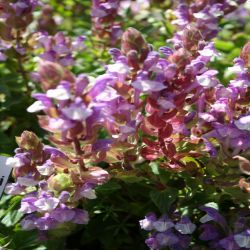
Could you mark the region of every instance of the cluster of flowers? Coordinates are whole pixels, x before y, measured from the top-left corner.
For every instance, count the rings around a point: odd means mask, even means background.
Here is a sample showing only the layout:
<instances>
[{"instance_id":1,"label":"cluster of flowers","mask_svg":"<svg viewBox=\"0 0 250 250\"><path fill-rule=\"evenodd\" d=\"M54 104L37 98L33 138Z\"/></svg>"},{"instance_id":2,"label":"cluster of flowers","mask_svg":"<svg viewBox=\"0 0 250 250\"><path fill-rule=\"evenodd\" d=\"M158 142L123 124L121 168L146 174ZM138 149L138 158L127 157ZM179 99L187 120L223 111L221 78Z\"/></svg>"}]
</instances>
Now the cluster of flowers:
<instances>
[{"instance_id":1,"label":"cluster of flowers","mask_svg":"<svg viewBox=\"0 0 250 250\"><path fill-rule=\"evenodd\" d=\"M85 39L85 36L81 36L77 37L73 42L69 37L67 37L61 32L59 32L54 35L50 35L46 32L35 33L35 45L37 49L43 49L43 53L39 57L45 61L55 62L65 67L74 65L74 61L73 56L74 52L78 52L84 49L85 47L84 43Z\"/></svg>"},{"instance_id":2,"label":"cluster of flowers","mask_svg":"<svg viewBox=\"0 0 250 250\"><path fill-rule=\"evenodd\" d=\"M240 153L245 152L250 147L249 140L250 136L249 129L249 111L246 107L250 105L248 99L249 91L248 57L249 49L249 44L242 49L241 57L235 59L235 66L231 68L231 72L236 73L236 79L230 81L229 85L225 88L216 78L217 70L204 70L204 62L201 57L208 57L217 54L212 48L212 42L210 45L206 45L202 51L198 49L199 56L192 60L192 67L185 67L186 72L196 69L196 82L203 88L200 90L196 89L199 99L196 103L196 114L193 118L197 117L197 125L191 129L191 138L194 139L202 138L206 145L206 149L213 157L217 155L217 151L208 140L215 137L222 147L222 154L228 157L233 157ZM214 1L201 1L200 5L196 3L190 6L185 5L180 5L177 13L178 19L174 22L185 30L177 33L173 40L175 47L180 48L186 47L189 50L184 53L197 53L197 49L194 45L194 40L201 42L201 38L205 40L212 38L217 34L218 20L219 16L226 14L235 9L236 5L245 1L221 1L219 4ZM195 32L187 32L185 27L190 27L199 29ZM186 31L188 35L185 37L184 35ZM185 56L182 56L182 60L184 60Z\"/></svg>"},{"instance_id":3,"label":"cluster of flowers","mask_svg":"<svg viewBox=\"0 0 250 250\"><path fill-rule=\"evenodd\" d=\"M93 0L92 3L92 23L93 33L97 38L102 40L103 42L103 39L107 42L112 46L116 45L121 36L122 32L121 25L120 23L116 21L121 0Z\"/></svg>"},{"instance_id":4,"label":"cluster of flowers","mask_svg":"<svg viewBox=\"0 0 250 250\"><path fill-rule=\"evenodd\" d=\"M39 0L19 0L15 2L8 0L4 1L0 1L0 23L1 27L0 34L0 61L5 61L7 58L5 52L9 49L13 47L17 53L22 54L25 52L25 48L21 43L21 35L20 33L24 31L33 20L33 11L37 6L41 4Z\"/></svg>"},{"instance_id":5,"label":"cluster of flowers","mask_svg":"<svg viewBox=\"0 0 250 250\"><path fill-rule=\"evenodd\" d=\"M150 232L149 238L145 241L150 249L162 249L168 247L172 250L182 250L187 249L190 245L192 237L191 235L197 231L199 232L199 239L208 243L209 249L222 250L235 250L244 249L246 250L250 248L250 241L249 218L250 214L249 211L243 211L238 214L234 224L233 230L227 223L226 219L220 214L218 210L210 206L201 206L199 209L207 213L199 219L200 223L199 227L192 223L189 218L185 216L180 218L175 214L172 215L173 219L169 218L165 215L158 219L154 213L147 214L144 219L139 222L142 229ZM197 244L191 249L202 249Z\"/></svg>"},{"instance_id":6,"label":"cluster of flowers","mask_svg":"<svg viewBox=\"0 0 250 250\"><path fill-rule=\"evenodd\" d=\"M239 1L221 1L217 4L212 1L195 1L196 5L189 6L182 4L178 8L179 17L176 22L183 32L177 32L174 38L174 48L164 47L160 49L163 57L148 44L137 29L129 28L123 33L121 50L117 49L110 50L114 63L106 66L106 73L96 78L85 75L76 76L66 67L72 64L72 51L83 47L83 37L72 43L60 33L53 36L41 35L38 40L44 51L41 62L35 75L42 87L43 93L32 94L37 101L28 108L29 112L44 112L39 117L40 126L51 133L49 139L56 145L57 149L42 145L34 134L26 132L18 140L19 146L14 157L8 160L8 164L14 168L14 173L17 183L8 185L7 192L11 194L25 194L20 211L27 214L22 224L25 229L48 230L66 222L87 223L87 212L77 209L81 200L95 198L94 187L103 183L109 179L108 173L95 165L103 161L109 164L118 163L120 167L126 170L133 169L133 164L143 159L150 161L162 159L160 166L173 171L193 170L194 166L184 161L185 157L216 156L219 152L225 159L234 157L242 162L241 167L244 171L247 160L239 154L249 149L249 97L248 46L243 49L241 58L235 60L236 79L230 82L228 87L222 86L216 77L217 71L208 69L208 63L217 53L212 42L207 41L215 35L214 25L218 23L218 17L233 10ZM162 246L183 245L181 249L185 249L195 228L186 216L177 221L171 221L165 216L158 220L152 215L146 219L152 221L148 227L143 225L144 229L159 231L147 242L154 250ZM118 6L118 1L93 1L93 18L102 31L106 31L105 20L114 27L113 22ZM194 146L196 151L184 150L180 145L184 143ZM104 131L105 138L98 135ZM222 150L218 150L219 144Z\"/></svg>"},{"instance_id":7,"label":"cluster of flowers","mask_svg":"<svg viewBox=\"0 0 250 250\"><path fill-rule=\"evenodd\" d=\"M54 11L50 4L45 4L43 5L42 6L41 14L39 17L37 21L37 31L43 32L45 31L52 35L56 33L57 29L57 21L53 14L54 14Z\"/></svg>"},{"instance_id":8,"label":"cluster of flowers","mask_svg":"<svg viewBox=\"0 0 250 250\"><path fill-rule=\"evenodd\" d=\"M219 19L232 12L238 8L240 4L246 3L246 0L224 0L220 1L210 0L205 0L185 1L180 1L177 9L174 13L177 19L172 22L179 27L180 31L176 33L173 39L175 46L179 46L179 42L181 42L180 36L184 28L190 25L194 25L199 31L203 35L204 40L208 40L216 36L219 30Z\"/></svg>"},{"instance_id":9,"label":"cluster of flowers","mask_svg":"<svg viewBox=\"0 0 250 250\"><path fill-rule=\"evenodd\" d=\"M121 0L120 4L120 8L118 13L122 15L123 17L124 13L123 12L128 10L129 9L135 16L139 14L140 14L151 11L150 10L150 5L152 1L146 0L134 0L136 1L128 0Z\"/></svg>"},{"instance_id":10,"label":"cluster of flowers","mask_svg":"<svg viewBox=\"0 0 250 250\"><path fill-rule=\"evenodd\" d=\"M151 214L146 215L144 219L140 221L140 225L142 229L151 232L149 238L145 241L147 245L150 249L159 249L168 247L172 250L181 249L185 249L189 246L191 239L190 235L194 232L196 228L195 224L192 223L188 217L184 216L177 221L170 219L168 216L164 215L158 219L154 213L149 213ZM173 214L177 217L179 215Z\"/></svg>"},{"instance_id":11,"label":"cluster of flowers","mask_svg":"<svg viewBox=\"0 0 250 250\"><path fill-rule=\"evenodd\" d=\"M100 168L96 167L91 167L84 171L77 165L77 159L71 158L58 149L42 144L33 132L24 131L21 136L16 139L19 146L14 157L8 158L7 163L8 166L14 167L13 176L17 179L16 183L6 185L6 193L13 195L24 195L21 204L20 212L28 215L22 220L21 224L24 230L31 230L36 228L43 231L55 228L69 222L79 224L86 224L88 221L88 215L87 211L77 208L80 200L87 199L96 199L94 187L103 183L109 179L109 174Z\"/></svg>"}]
</instances>

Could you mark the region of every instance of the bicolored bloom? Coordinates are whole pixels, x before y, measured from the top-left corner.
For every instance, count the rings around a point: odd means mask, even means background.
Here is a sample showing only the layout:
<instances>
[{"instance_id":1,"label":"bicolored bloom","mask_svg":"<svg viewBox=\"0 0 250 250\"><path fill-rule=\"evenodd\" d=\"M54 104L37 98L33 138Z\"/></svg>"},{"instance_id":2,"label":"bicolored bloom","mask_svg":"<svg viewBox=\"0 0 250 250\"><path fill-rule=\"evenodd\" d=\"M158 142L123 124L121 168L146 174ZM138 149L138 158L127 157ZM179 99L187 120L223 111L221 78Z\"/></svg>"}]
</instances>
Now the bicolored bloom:
<instances>
[{"instance_id":1,"label":"bicolored bloom","mask_svg":"<svg viewBox=\"0 0 250 250\"><path fill-rule=\"evenodd\" d=\"M193 233L196 227L189 219L188 217L182 217L179 222L176 223L169 218L165 215L157 220L155 213L150 213L144 217L146 218L140 221L141 228L147 231L150 231L150 236L145 242L150 249L165 249L167 246L171 249L187 249L190 243L190 238L188 235Z\"/></svg>"},{"instance_id":2,"label":"bicolored bloom","mask_svg":"<svg viewBox=\"0 0 250 250\"><path fill-rule=\"evenodd\" d=\"M40 56L44 61L55 62L59 64L64 67L70 66L74 65L74 61L73 54L76 51L80 51L84 49L85 47L84 42L86 37L82 36L78 37L73 41L67 37L61 32L56 33L54 36L49 35L45 32L42 32L37 34L37 38L36 39L38 48L43 48L44 51Z\"/></svg>"}]
</instances>

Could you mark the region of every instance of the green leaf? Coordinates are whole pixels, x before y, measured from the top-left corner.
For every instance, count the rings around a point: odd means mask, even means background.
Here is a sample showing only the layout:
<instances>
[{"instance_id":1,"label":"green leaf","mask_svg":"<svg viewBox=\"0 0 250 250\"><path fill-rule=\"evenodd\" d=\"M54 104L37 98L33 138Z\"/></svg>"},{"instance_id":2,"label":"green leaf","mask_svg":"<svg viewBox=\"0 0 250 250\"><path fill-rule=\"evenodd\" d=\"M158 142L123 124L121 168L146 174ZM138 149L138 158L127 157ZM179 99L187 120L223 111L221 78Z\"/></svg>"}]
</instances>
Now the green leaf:
<instances>
[{"instance_id":1,"label":"green leaf","mask_svg":"<svg viewBox=\"0 0 250 250\"><path fill-rule=\"evenodd\" d=\"M128 170L130 171L123 172L119 172L115 174L115 178L118 179L119 179L126 183L136 183L140 182L144 180L146 180L146 178L142 176L140 176L138 170Z\"/></svg>"},{"instance_id":2,"label":"green leaf","mask_svg":"<svg viewBox=\"0 0 250 250\"><path fill-rule=\"evenodd\" d=\"M104 184L97 187L96 190L98 192L113 192L117 190L121 189L121 185L116 182L113 180L110 181Z\"/></svg>"},{"instance_id":3,"label":"green leaf","mask_svg":"<svg viewBox=\"0 0 250 250\"><path fill-rule=\"evenodd\" d=\"M233 199L238 201L243 202L243 201L248 202L250 201L250 197L248 193L244 193L240 188L236 187L226 187L228 188L224 188L225 193L231 194L230 195Z\"/></svg>"},{"instance_id":4,"label":"green leaf","mask_svg":"<svg viewBox=\"0 0 250 250\"><path fill-rule=\"evenodd\" d=\"M17 210L12 210L14 211L10 211L5 215L7 216L4 216L1 222L6 226L9 227L14 225L20 221L20 220L23 216L24 215Z\"/></svg>"},{"instance_id":5,"label":"green leaf","mask_svg":"<svg viewBox=\"0 0 250 250\"><path fill-rule=\"evenodd\" d=\"M215 43L215 48L219 50L227 52L231 51L234 47L234 43L229 41L226 41L218 40L216 38Z\"/></svg>"},{"instance_id":6,"label":"green leaf","mask_svg":"<svg viewBox=\"0 0 250 250\"><path fill-rule=\"evenodd\" d=\"M171 205L176 201L178 194L178 189L168 187L167 189L163 191L155 190L150 192L150 198L159 209L161 212L162 213L167 213L169 210Z\"/></svg>"}]
</instances>

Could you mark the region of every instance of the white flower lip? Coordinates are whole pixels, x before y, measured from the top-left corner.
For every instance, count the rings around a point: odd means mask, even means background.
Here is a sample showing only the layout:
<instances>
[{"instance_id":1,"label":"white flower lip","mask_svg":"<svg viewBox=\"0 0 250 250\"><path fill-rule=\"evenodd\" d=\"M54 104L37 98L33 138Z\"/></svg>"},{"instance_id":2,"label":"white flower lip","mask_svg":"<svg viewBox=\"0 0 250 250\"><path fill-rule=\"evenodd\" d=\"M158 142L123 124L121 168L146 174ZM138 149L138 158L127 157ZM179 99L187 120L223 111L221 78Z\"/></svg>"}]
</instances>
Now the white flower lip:
<instances>
[{"instance_id":1,"label":"white flower lip","mask_svg":"<svg viewBox=\"0 0 250 250\"><path fill-rule=\"evenodd\" d=\"M250 236L246 236L241 234L236 234L238 235L234 235L234 239L238 245L239 246L243 248L243 247L250 248Z\"/></svg>"},{"instance_id":2,"label":"white flower lip","mask_svg":"<svg viewBox=\"0 0 250 250\"><path fill-rule=\"evenodd\" d=\"M59 86L55 89L49 89L47 92L47 97L52 98L59 100L67 100L71 98L69 97L71 97L69 92L62 86Z\"/></svg>"},{"instance_id":3,"label":"white flower lip","mask_svg":"<svg viewBox=\"0 0 250 250\"><path fill-rule=\"evenodd\" d=\"M205 223L213 220L213 216L212 218L211 216L207 214L205 215L201 218L200 219L199 221L202 223Z\"/></svg>"},{"instance_id":4,"label":"white flower lip","mask_svg":"<svg viewBox=\"0 0 250 250\"><path fill-rule=\"evenodd\" d=\"M181 233L182 234L192 234L196 228L195 224L191 223L186 223L188 224L182 223L178 223L175 225L175 229Z\"/></svg>"},{"instance_id":5,"label":"white flower lip","mask_svg":"<svg viewBox=\"0 0 250 250\"><path fill-rule=\"evenodd\" d=\"M170 228L171 228L175 225L170 221L157 221L153 223L154 228L159 232L164 232Z\"/></svg>"},{"instance_id":6,"label":"white flower lip","mask_svg":"<svg viewBox=\"0 0 250 250\"><path fill-rule=\"evenodd\" d=\"M234 122L237 128L241 130L245 130L250 131L250 115L242 117Z\"/></svg>"},{"instance_id":7,"label":"white flower lip","mask_svg":"<svg viewBox=\"0 0 250 250\"><path fill-rule=\"evenodd\" d=\"M62 109L62 112L70 119L80 121L84 120L90 116L93 112L91 109L84 108L83 106L77 107L72 107L74 106L70 107L69 107Z\"/></svg>"},{"instance_id":8,"label":"white flower lip","mask_svg":"<svg viewBox=\"0 0 250 250\"><path fill-rule=\"evenodd\" d=\"M113 88L109 86L107 86L103 92L99 94L96 98L96 100L101 102L102 101L110 101L115 99L119 97L119 96L116 90Z\"/></svg>"},{"instance_id":9,"label":"white flower lip","mask_svg":"<svg viewBox=\"0 0 250 250\"><path fill-rule=\"evenodd\" d=\"M106 66L108 67L108 71L112 73L114 73L125 74L129 72L129 67L126 65L120 62L117 62L117 63L110 65Z\"/></svg>"},{"instance_id":10,"label":"white flower lip","mask_svg":"<svg viewBox=\"0 0 250 250\"><path fill-rule=\"evenodd\" d=\"M54 171L54 170L52 166L40 165L42 166L38 166L36 167L39 173L42 175L46 176L50 176Z\"/></svg>"},{"instance_id":11,"label":"white flower lip","mask_svg":"<svg viewBox=\"0 0 250 250\"><path fill-rule=\"evenodd\" d=\"M27 108L27 110L29 113L33 113L44 110L46 107L41 101L37 101L35 102L30 106Z\"/></svg>"},{"instance_id":12,"label":"white flower lip","mask_svg":"<svg viewBox=\"0 0 250 250\"><path fill-rule=\"evenodd\" d=\"M88 188L90 189L83 190L81 193L82 196L88 199L96 199L97 197L95 191L95 190Z\"/></svg>"},{"instance_id":13,"label":"white flower lip","mask_svg":"<svg viewBox=\"0 0 250 250\"><path fill-rule=\"evenodd\" d=\"M206 75L199 75L201 76L196 76L196 78L199 84L200 85L205 88L215 87L214 86L216 85L216 81L215 83L214 79L210 79L212 78Z\"/></svg>"},{"instance_id":14,"label":"white flower lip","mask_svg":"<svg viewBox=\"0 0 250 250\"><path fill-rule=\"evenodd\" d=\"M155 92L160 91L166 88L166 87L163 83L151 80L137 80L132 83L132 85L133 87L140 90L144 92Z\"/></svg>"},{"instance_id":15,"label":"white flower lip","mask_svg":"<svg viewBox=\"0 0 250 250\"><path fill-rule=\"evenodd\" d=\"M38 183L38 181L28 177L18 177L17 179L17 183L18 183L23 186L28 186L26 187L31 186L36 186Z\"/></svg>"},{"instance_id":16,"label":"white flower lip","mask_svg":"<svg viewBox=\"0 0 250 250\"><path fill-rule=\"evenodd\" d=\"M44 211L50 211L56 208L59 203L59 199L51 197L49 198L42 198L38 200L35 202L34 203L34 204L39 210Z\"/></svg>"},{"instance_id":17,"label":"white flower lip","mask_svg":"<svg viewBox=\"0 0 250 250\"><path fill-rule=\"evenodd\" d=\"M22 166L23 166L23 162L21 161L22 160L16 157L9 157L6 161L6 166L13 168L18 168Z\"/></svg>"}]
</instances>

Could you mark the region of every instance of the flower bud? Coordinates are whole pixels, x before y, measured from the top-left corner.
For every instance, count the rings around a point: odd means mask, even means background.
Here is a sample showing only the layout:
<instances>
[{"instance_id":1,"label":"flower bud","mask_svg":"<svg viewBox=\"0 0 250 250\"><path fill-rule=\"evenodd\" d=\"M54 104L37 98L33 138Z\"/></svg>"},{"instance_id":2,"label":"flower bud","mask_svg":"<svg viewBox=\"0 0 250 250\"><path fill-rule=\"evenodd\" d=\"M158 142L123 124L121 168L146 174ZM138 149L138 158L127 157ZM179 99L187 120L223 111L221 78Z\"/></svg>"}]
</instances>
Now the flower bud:
<instances>
[{"instance_id":1,"label":"flower bud","mask_svg":"<svg viewBox=\"0 0 250 250\"><path fill-rule=\"evenodd\" d=\"M99 167L91 167L83 174L85 174L84 179L85 181L90 183L94 183L98 185L102 184L106 182L110 179L110 176L108 172L103 169Z\"/></svg>"},{"instance_id":2,"label":"flower bud","mask_svg":"<svg viewBox=\"0 0 250 250\"><path fill-rule=\"evenodd\" d=\"M137 51L140 58L146 58L147 54L149 53L149 49L148 45L142 35L139 31L135 29L130 27L123 33L121 44L121 49L122 53L126 55L132 50Z\"/></svg>"},{"instance_id":3,"label":"flower bud","mask_svg":"<svg viewBox=\"0 0 250 250\"><path fill-rule=\"evenodd\" d=\"M188 51L183 48L179 48L181 49L177 50L174 54L169 57L169 61L176 64L176 65L179 70L183 70L188 63L189 65L189 63L191 59L191 55Z\"/></svg>"},{"instance_id":4,"label":"flower bud","mask_svg":"<svg viewBox=\"0 0 250 250\"><path fill-rule=\"evenodd\" d=\"M37 136L32 132L28 131L24 131L21 135L21 137L16 137L16 141L20 148L27 150L40 151L42 150L42 144Z\"/></svg>"},{"instance_id":5,"label":"flower bud","mask_svg":"<svg viewBox=\"0 0 250 250\"><path fill-rule=\"evenodd\" d=\"M249 67L250 65L250 42L246 43L242 49L240 54L240 58L244 61L246 67Z\"/></svg>"},{"instance_id":6,"label":"flower bud","mask_svg":"<svg viewBox=\"0 0 250 250\"><path fill-rule=\"evenodd\" d=\"M56 23L53 17L53 8L49 5L44 5L42 11L41 15L38 20L38 30L42 31L46 31L50 34L55 34L56 32Z\"/></svg>"},{"instance_id":7,"label":"flower bud","mask_svg":"<svg viewBox=\"0 0 250 250\"><path fill-rule=\"evenodd\" d=\"M0 38L7 41L11 41L13 38L11 33L11 29L5 24L6 23L0 22Z\"/></svg>"},{"instance_id":8,"label":"flower bud","mask_svg":"<svg viewBox=\"0 0 250 250\"><path fill-rule=\"evenodd\" d=\"M72 185L73 184L71 179L70 175L63 173L59 173L59 174L52 176L48 179L48 186L50 190L54 190L58 192L69 189Z\"/></svg>"},{"instance_id":9,"label":"flower bud","mask_svg":"<svg viewBox=\"0 0 250 250\"><path fill-rule=\"evenodd\" d=\"M38 73L40 77L40 80L42 84L43 89L46 90L51 89L56 87L63 78L64 76L64 71L62 67L58 64L52 62L46 61L47 62L42 62L39 66Z\"/></svg>"}]
</instances>

